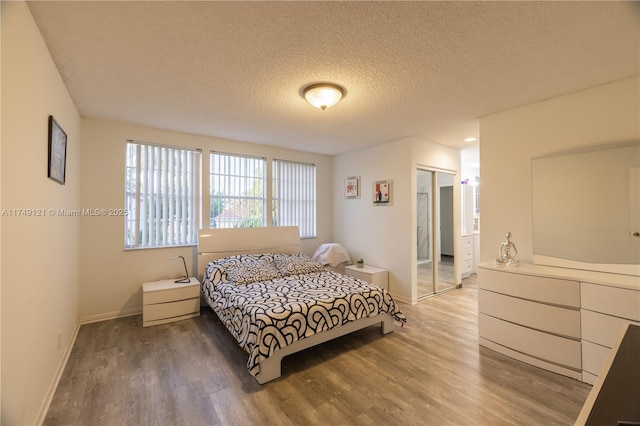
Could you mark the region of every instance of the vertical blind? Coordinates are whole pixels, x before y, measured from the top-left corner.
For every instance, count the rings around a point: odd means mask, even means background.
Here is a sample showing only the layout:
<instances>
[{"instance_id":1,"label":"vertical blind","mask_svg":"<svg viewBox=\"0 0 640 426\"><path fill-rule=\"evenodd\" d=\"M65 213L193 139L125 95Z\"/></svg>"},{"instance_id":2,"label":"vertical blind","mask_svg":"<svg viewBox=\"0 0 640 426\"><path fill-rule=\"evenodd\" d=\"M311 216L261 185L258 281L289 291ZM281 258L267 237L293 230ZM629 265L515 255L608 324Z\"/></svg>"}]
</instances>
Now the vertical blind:
<instances>
[{"instance_id":1,"label":"vertical blind","mask_svg":"<svg viewBox=\"0 0 640 426\"><path fill-rule=\"evenodd\" d=\"M199 226L199 183L201 154L199 150L172 147L128 141L126 147L125 207L128 211L125 222L125 248L139 248L192 245L197 243L197 230Z\"/></svg>"},{"instance_id":2,"label":"vertical blind","mask_svg":"<svg viewBox=\"0 0 640 426\"><path fill-rule=\"evenodd\" d=\"M311 238L316 237L316 169L314 164L302 163L273 159L273 222L274 226L285 226L298 225L301 238Z\"/></svg>"},{"instance_id":3,"label":"vertical blind","mask_svg":"<svg viewBox=\"0 0 640 426\"><path fill-rule=\"evenodd\" d=\"M261 157L253 157L215 152L211 152L210 157L210 228L262 227L266 226L265 177L266 159Z\"/></svg>"}]
</instances>

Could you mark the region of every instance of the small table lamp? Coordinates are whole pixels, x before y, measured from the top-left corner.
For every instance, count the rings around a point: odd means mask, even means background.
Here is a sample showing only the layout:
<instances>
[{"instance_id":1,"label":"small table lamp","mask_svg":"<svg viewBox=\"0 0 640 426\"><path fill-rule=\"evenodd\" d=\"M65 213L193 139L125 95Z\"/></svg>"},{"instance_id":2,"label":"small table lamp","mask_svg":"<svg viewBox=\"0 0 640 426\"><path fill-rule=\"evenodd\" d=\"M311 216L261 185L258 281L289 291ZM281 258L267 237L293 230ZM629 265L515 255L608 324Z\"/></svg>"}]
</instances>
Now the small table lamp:
<instances>
[{"instance_id":1,"label":"small table lamp","mask_svg":"<svg viewBox=\"0 0 640 426\"><path fill-rule=\"evenodd\" d=\"M170 259L172 260L176 259L181 258L183 262L185 273L185 278L180 279L173 281L176 283L190 283L190 280L186 264L186 262L183 256L177 256Z\"/></svg>"}]
</instances>

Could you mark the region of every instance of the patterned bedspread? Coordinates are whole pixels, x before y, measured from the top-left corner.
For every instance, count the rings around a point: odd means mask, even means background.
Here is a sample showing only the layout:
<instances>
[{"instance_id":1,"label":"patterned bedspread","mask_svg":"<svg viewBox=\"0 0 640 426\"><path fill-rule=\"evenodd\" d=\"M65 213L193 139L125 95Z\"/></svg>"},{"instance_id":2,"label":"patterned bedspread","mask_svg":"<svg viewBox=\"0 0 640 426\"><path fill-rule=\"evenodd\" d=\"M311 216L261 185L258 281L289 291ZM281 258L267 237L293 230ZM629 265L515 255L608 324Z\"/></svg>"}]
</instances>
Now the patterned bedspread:
<instances>
[{"instance_id":1,"label":"patterned bedspread","mask_svg":"<svg viewBox=\"0 0 640 426\"><path fill-rule=\"evenodd\" d=\"M273 354L276 350L299 340L361 318L374 316L383 313L390 313L396 321L407 322L396 303L386 290L356 278L334 272L323 271L275 277L271 279L241 284L214 276L219 272L212 263L207 266L202 289L205 299L239 343L249 354L247 366L250 373L256 377L259 373L259 363Z\"/></svg>"}]
</instances>

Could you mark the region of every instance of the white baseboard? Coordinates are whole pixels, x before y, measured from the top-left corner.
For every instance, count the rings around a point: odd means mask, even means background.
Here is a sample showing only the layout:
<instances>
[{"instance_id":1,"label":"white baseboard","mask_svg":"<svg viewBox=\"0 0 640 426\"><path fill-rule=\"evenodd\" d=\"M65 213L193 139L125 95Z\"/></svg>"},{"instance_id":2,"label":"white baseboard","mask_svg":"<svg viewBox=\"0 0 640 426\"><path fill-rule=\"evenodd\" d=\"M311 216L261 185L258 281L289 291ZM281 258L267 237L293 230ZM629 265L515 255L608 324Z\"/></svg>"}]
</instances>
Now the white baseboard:
<instances>
[{"instance_id":1,"label":"white baseboard","mask_svg":"<svg viewBox=\"0 0 640 426\"><path fill-rule=\"evenodd\" d=\"M140 306L140 308L135 308L127 309L119 311L87 316L80 318L80 324L86 324L114 319L124 317L142 314L142 310Z\"/></svg>"},{"instance_id":2,"label":"white baseboard","mask_svg":"<svg viewBox=\"0 0 640 426\"><path fill-rule=\"evenodd\" d=\"M403 303L409 304L413 304L417 303L417 300L412 300L411 298L407 298L403 296L395 294L391 294L392 298L397 301Z\"/></svg>"},{"instance_id":3,"label":"white baseboard","mask_svg":"<svg viewBox=\"0 0 640 426\"><path fill-rule=\"evenodd\" d=\"M44 421L49 408L69 358L77 337L81 324L77 323L72 336L69 340L63 356L58 365L56 372L42 403L34 424L38 425L42 425Z\"/></svg>"}]
</instances>

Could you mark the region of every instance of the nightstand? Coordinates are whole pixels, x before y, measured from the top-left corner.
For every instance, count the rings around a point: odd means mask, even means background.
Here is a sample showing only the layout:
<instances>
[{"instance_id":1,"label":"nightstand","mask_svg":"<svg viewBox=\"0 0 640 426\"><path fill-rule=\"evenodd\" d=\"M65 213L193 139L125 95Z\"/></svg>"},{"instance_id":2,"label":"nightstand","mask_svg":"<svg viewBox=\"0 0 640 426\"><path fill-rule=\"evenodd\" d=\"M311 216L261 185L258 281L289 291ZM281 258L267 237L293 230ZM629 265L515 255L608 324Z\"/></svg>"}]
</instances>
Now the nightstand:
<instances>
[{"instance_id":1,"label":"nightstand","mask_svg":"<svg viewBox=\"0 0 640 426\"><path fill-rule=\"evenodd\" d=\"M163 324L199 316L200 308L200 283L195 277L191 277L189 283L175 283L174 279L143 283L143 327Z\"/></svg>"},{"instance_id":2,"label":"nightstand","mask_svg":"<svg viewBox=\"0 0 640 426\"><path fill-rule=\"evenodd\" d=\"M359 268L355 265L349 265L345 267L345 274L374 284L384 289L388 290L388 271L384 269L379 268L367 265L365 265L361 268Z\"/></svg>"}]
</instances>

